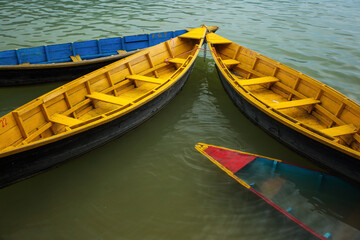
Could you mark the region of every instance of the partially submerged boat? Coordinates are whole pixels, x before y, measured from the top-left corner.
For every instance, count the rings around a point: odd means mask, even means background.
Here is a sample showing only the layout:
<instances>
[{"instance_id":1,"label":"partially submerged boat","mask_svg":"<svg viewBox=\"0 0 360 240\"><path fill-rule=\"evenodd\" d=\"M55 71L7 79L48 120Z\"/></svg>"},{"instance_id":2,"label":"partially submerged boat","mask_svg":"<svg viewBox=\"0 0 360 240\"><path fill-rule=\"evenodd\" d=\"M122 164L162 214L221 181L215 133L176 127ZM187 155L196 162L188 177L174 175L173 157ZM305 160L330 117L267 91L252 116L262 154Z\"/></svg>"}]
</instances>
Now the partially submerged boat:
<instances>
[{"instance_id":1,"label":"partially submerged boat","mask_svg":"<svg viewBox=\"0 0 360 240\"><path fill-rule=\"evenodd\" d=\"M289 147L326 168L351 180L360 183L360 106L356 103L340 93L326 85L308 76L278 62L237 44L214 33L209 33L206 38L216 64L217 71L225 90L238 108L251 120L272 136Z\"/></svg>"},{"instance_id":2,"label":"partially submerged boat","mask_svg":"<svg viewBox=\"0 0 360 240\"><path fill-rule=\"evenodd\" d=\"M360 238L360 218L357 212L360 206L360 192L358 186L349 183L335 176L316 170L303 167L279 160L244 152L202 143L198 143L195 148L244 187L255 194L311 234L320 239L324 239L331 237L330 239L356 239Z\"/></svg>"},{"instance_id":3,"label":"partially submerged boat","mask_svg":"<svg viewBox=\"0 0 360 240\"><path fill-rule=\"evenodd\" d=\"M92 72L62 86L24 105L0 118L0 188L30 176L73 157L78 156L125 133L151 117L167 104L182 88L190 74L195 60L203 43L207 31L206 27L201 27L142 51Z\"/></svg>"},{"instance_id":4,"label":"partially submerged boat","mask_svg":"<svg viewBox=\"0 0 360 240\"><path fill-rule=\"evenodd\" d=\"M33 84L60 81L70 81L82 76L92 71L135 53L141 49L153 46L188 32L192 29L179 30L153 33L101 39L58 44L12 50L0 51L0 86L11 86ZM207 28L212 31L217 31L217 26Z\"/></svg>"}]
</instances>

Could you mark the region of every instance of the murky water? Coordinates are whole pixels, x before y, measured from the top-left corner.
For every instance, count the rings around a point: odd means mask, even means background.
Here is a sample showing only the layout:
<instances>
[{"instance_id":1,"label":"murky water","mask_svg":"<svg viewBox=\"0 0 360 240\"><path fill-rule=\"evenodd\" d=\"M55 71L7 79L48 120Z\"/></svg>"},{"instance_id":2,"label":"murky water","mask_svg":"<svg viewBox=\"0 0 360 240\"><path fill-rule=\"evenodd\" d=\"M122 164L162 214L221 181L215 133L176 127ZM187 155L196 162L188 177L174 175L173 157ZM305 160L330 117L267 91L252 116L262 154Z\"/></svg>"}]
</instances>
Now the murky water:
<instances>
[{"instance_id":1,"label":"murky water","mask_svg":"<svg viewBox=\"0 0 360 240\"><path fill-rule=\"evenodd\" d=\"M0 239L310 239L307 234L236 183L195 150L194 146L198 141L241 150L312 166L308 161L280 144L246 119L232 103L221 86L209 54L201 53L193 72L182 92L160 113L130 133L104 146L54 169L22 182L0 190ZM303 72L335 88L355 101L360 102L360 16L360 4L358 0L330 1L237 1L233 0L221 1L108 1L25 0L7 1L0 0L0 50L142 33L188 28L203 24L220 26L218 34ZM0 116L61 84L57 83L24 87L0 88ZM354 209L352 216L338 215L337 219L359 227L359 209ZM335 239L360 239L359 232L352 237L337 229Z\"/></svg>"}]
</instances>

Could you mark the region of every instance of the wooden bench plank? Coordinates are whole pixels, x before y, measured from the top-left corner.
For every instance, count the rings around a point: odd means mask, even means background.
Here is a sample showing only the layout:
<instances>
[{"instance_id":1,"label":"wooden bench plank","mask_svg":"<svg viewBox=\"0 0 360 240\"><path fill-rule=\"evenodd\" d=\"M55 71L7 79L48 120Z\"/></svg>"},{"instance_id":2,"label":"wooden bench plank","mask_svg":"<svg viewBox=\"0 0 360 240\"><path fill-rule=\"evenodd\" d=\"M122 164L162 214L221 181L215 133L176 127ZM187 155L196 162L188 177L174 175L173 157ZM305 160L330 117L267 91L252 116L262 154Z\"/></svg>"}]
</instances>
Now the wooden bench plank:
<instances>
[{"instance_id":1,"label":"wooden bench plank","mask_svg":"<svg viewBox=\"0 0 360 240\"><path fill-rule=\"evenodd\" d=\"M261 84L274 83L279 81L279 79L275 77L269 76L265 77L263 77L257 78L249 79L238 81L238 83L242 86L258 85Z\"/></svg>"},{"instance_id":2,"label":"wooden bench plank","mask_svg":"<svg viewBox=\"0 0 360 240\"><path fill-rule=\"evenodd\" d=\"M138 81L148 82L151 83L160 84L164 83L164 79L158 78L149 77L140 75L129 75L125 78Z\"/></svg>"},{"instance_id":3,"label":"wooden bench plank","mask_svg":"<svg viewBox=\"0 0 360 240\"><path fill-rule=\"evenodd\" d=\"M225 64L224 65L228 66L235 65L239 64L240 62L234 59L225 59L227 60L223 60L221 61Z\"/></svg>"},{"instance_id":4,"label":"wooden bench plank","mask_svg":"<svg viewBox=\"0 0 360 240\"><path fill-rule=\"evenodd\" d=\"M114 104L123 106L129 103L129 100L125 100L118 97L117 97L110 95L105 94L98 92L94 92L91 94L85 96L88 98L93 99L105 102Z\"/></svg>"},{"instance_id":5,"label":"wooden bench plank","mask_svg":"<svg viewBox=\"0 0 360 240\"><path fill-rule=\"evenodd\" d=\"M179 64L184 64L186 60L187 59L178 58L174 58L172 59L171 59L167 62Z\"/></svg>"},{"instance_id":6,"label":"wooden bench plank","mask_svg":"<svg viewBox=\"0 0 360 240\"><path fill-rule=\"evenodd\" d=\"M357 132L357 128L352 124L346 124L348 125L343 125L329 128L325 129L323 129L320 131L330 136L335 137L351 134L355 134Z\"/></svg>"},{"instance_id":7,"label":"wooden bench plank","mask_svg":"<svg viewBox=\"0 0 360 240\"><path fill-rule=\"evenodd\" d=\"M81 120L66 116L62 114L55 113L50 117L50 121L56 123L57 123L71 127L75 125L81 124L83 121Z\"/></svg>"},{"instance_id":8,"label":"wooden bench plank","mask_svg":"<svg viewBox=\"0 0 360 240\"><path fill-rule=\"evenodd\" d=\"M297 107L309 105L320 103L320 101L312 98L305 98L307 99L302 99L298 100L288 101L271 104L270 103L270 107L271 107L277 110L282 109L290 108L293 107Z\"/></svg>"}]
</instances>

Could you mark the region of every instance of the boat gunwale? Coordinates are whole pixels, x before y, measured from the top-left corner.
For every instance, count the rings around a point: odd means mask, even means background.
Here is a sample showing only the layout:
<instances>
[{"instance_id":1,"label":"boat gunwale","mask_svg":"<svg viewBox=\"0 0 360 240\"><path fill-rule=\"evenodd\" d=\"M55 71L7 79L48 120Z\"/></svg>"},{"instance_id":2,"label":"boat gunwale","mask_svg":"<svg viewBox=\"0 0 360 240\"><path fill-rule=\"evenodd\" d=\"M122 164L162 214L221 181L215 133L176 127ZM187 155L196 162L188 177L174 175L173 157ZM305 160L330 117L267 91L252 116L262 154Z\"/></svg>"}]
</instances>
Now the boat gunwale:
<instances>
[{"instance_id":1,"label":"boat gunwale","mask_svg":"<svg viewBox=\"0 0 360 240\"><path fill-rule=\"evenodd\" d=\"M331 137L318 132L320 131L309 126L294 119L294 120L289 116L285 114L279 114L279 111L271 108L269 105L261 101L250 92L240 85L241 84L236 83L236 79L225 64L219 62L219 58L222 60L212 43L208 41L209 48L216 64L221 73L234 90L249 103L264 113L277 121L294 130L314 140L336 149L350 156L360 160L360 151L357 151L347 146L341 144L331 139ZM344 104L348 104L344 101L347 101L349 106L352 107L360 108L358 104L341 93L329 86L320 82L319 81L288 66L270 58L262 55L256 52L257 56L261 56L268 60L274 61L278 64L277 67L284 67L288 70L307 78L308 82L312 81L319 86L323 87L326 86L326 90L336 94L336 96L342 99ZM307 79L301 78L303 80ZM237 45L244 47L238 44ZM237 43L231 42L235 44ZM285 115L286 117L282 116Z\"/></svg>"},{"instance_id":2,"label":"boat gunwale","mask_svg":"<svg viewBox=\"0 0 360 240\"><path fill-rule=\"evenodd\" d=\"M104 62L109 61L114 61L131 55L140 51L142 50L135 50L133 51L132 51L115 55L110 55L108 56L91 59L78 61L79 62L68 62L54 63L40 64L18 65L0 65L0 71L9 70L16 70L37 69L41 69L56 68L73 67L86 65Z\"/></svg>"},{"instance_id":3,"label":"boat gunwale","mask_svg":"<svg viewBox=\"0 0 360 240\"><path fill-rule=\"evenodd\" d=\"M197 143L196 147L194 148L199 149L205 150L209 147L220 148L229 151L240 153L242 154L254 156L258 158L263 158L282 163L291 165L309 170L331 175L331 174L326 171L322 169L317 169L309 167L308 167L298 164L293 163L270 157L253 153L243 151L229 148L215 145L203 143Z\"/></svg>"},{"instance_id":4,"label":"boat gunwale","mask_svg":"<svg viewBox=\"0 0 360 240\"><path fill-rule=\"evenodd\" d=\"M187 73L196 60L200 50L200 48L204 42L206 33L206 28L204 27L203 37L198 39L194 39L193 48L190 52L194 52L187 57L187 59L191 56L190 61L185 61L182 65L186 64L186 66L177 68L162 84L149 91L150 92L154 92L148 96L129 106L129 104L110 111L114 113L106 117L101 117L107 113L94 117L100 119L88 122L90 124L82 124L77 128L67 131L42 139L12 148L4 151L7 147L0 151L0 158L5 157L41 146L64 139L71 136L110 122L135 110L154 99L170 88ZM9 114L16 111L20 111L28 106L32 104L38 104L38 106L64 93L64 89L70 89L91 79L94 74L99 75L104 74L118 65L123 65L137 58L141 58L151 51L148 49L144 49L144 50L105 66L99 69L87 74L53 90L29 102L10 112ZM170 39L160 44L171 41ZM146 93L141 96L148 94ZM194 41L198 40L198 42Z\"/></svg>"}]
</instances>

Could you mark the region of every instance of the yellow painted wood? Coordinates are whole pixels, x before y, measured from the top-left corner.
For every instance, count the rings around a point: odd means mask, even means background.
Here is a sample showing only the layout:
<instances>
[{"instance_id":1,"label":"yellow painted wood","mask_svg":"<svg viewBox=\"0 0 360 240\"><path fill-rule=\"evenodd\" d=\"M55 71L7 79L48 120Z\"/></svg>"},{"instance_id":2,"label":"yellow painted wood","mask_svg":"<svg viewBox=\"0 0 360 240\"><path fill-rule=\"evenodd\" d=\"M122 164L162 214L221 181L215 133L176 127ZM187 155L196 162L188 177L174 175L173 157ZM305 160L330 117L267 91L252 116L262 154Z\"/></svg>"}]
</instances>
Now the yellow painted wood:
<instances>
[{"instance_id":1,"label":"yellow painted wood","mask_svg":"<svg viewBox=\"0 0 360 240\"><path fill-rule=\"evenodd\" d=\"M28 136L28 134L26 130L25 129L23 121L18 111L14 111L12 112L15 120L17 124L21 134L25 140Z\"/></svg>"},{"instance_id":2,"label":"yellow painted wood","mask_svg":"<svg viewBox=\"0 0 360 240\"><path fill-rule=\"evenodd\" d=\"M168 62L172 63L181 64L181 66L184 62L185 64L186 59L178 58L172 58L174 59L170 59Z\"/></svg>"},{"instance_id":3,"label":"yellow painted wood","mask_svg":"<svg viewBox=\"0 0 360 240\"><path fill-rule=\"evenodd\" d=\"M75 125L81 124L84 121L70 117L57 113L54 113L50 118L51 121L55 123L57 123L71 127Z\"/></svg>"},{"instance_id":4,"label":"yellow painted wood","mask_svg":"<svg viewBox=\"0 0 360 240\"><path fill-rule=\"evenodd\" d=\"M325 145L329 146L350 156L360 160L360 134L354 131L360 128L360 105L328 86L292 68L244 47L230 41L221 41L221 37L212 32L206 36L211 53L221 74L225 77L227 82L237 93L241 97L268 116L273 118L283 124ZM279 80L269 88L267 84L261 84L252 86L251 81L257 79L271 76ZM232 66L230 72L225 63L229 59L234 59L240 63ZM243 82L249 81L248 87L242 87ZM276 110L278 109L282 109L281 112ZM334 135L337 141L334 141Z\"/></svg>"},{"instance_id":5,"label":"yellow painted wood","mask_svg":"<svg viewBox=\"0 0 360 240\"><path fill-rule=\"evenodd\" d=\"M53 123L49 122L47 123L41 127L36 131L28 136L24 141L29 142L33 141L35 138L40 137L38 136L47 130L52 127L52 124Z\"/></svg>"},{"instance_id":6,"label":"yellow painted wood","mask_svg":"<svg viewBox=\"0 0 360 240\"><path fill-rule=\"evenodd\" d=\"M146 56L149 62L151 68L154 68L155 67L150 54L151 53L147 53ZM153 73L154 73L156 78L160 77L159 76L158 72L156 71L158 70L154 70Z\"/></svg>"},{"instance_id":7,"label":"yellow painted wood","mask_svg":"<svg viewBox=\"0 0 360 240\"><path fill-rule=\"evenodd\" d=\"M7 115L0 117L0 158L39 147L90 129L123 116L151 101L172 87L189 70L200 50L199 48L203 43L207 28L202 27L190 31L182 38L178 37L171 40L171 48L176 56L181 56L184 60L175 59L174 61L183 63L181 68L177 68L167 61L170 55L166 45L162 43L144 50L85 75L54 90L20 107ZM137 82L145 82L138 87L135 87Z\"/></svg>"},{"instance_id":8,"label":"yellow painted wood","mask_svg":"<svg viewBox=\"0 0 360 240\"><path fill-rule=\"evenodd\" d=\"M207 40L209 43L216 44L229 44L233 42L229 40L214 33L210 33L208 34L207 35Z\"/></svg>"},{"instance_id":9,"label":"yellow painted wood","mask_svg":"<svg viewBox=\"0 0 360 240\"><path fill-rule=\"evenodd\" d=\"M248 79L237 81L241 86L259 85L260 84L272 83L279 82L279 79L274 77L268 76L270 77L264 77L258 78Z\"/></svg>"},{"instance_id":10,"label":"yellow painted wood","mask_svg":"<svg viewBox=\"0 0 360 240\"><path fill-rule=\"evenodd\" d=\"M351 134L355 134L357 132L357 128L352 124L348 124L346 125L338 126L321 130L321 132L322 132L330 136L335 137L347 135Z\"/></svg>"},{"instance_id":11,"label":"yellow painted wood","mask_svg":"<svg viewBox=\"0 0 360 240\"><path fill-rule=\"evenodd\" d=\"M179 36L179 38L183 38L196 39L200 39L204 37L204 35L203 28L198 28L196 29L195 29L191 31L189 31L189 32Z\"/></svg>"},{"instance_id":12,"label":"yellow painted wood","mask_svg":"<svg viewBox=\"0 0 360 240\"><path fill-rule=\"evenodd\" d=\"M78 62L82 61L81 57L78 55L74 56L70 56L70 58L71 58L73 62Z\"/></svg>"},{"instance_id":13,"label":"yellow painted wood","mask_svg":"<svg viewBox=\"0 0 360 240\"><path fill-rule=\"evenodd\" d=\"M114 104L123 106L124 105L129 104L129 100L125 100L118 97L113 96L97 92L93 92L92 94L88 95L85 96L88 97L88 98L97 100Z\"/></svg>"},{"instance_id":14,"label":"yellow painted wood","mask_svg":"<svg viewBox=\"0 0 360 240\"><path fill-rule=\"evenodd\" d=\"M158 78L149 77L140 75L129 75L125 78L138 81L148 82L151 83L160 84L164 83L164 79Z\"/></svg>"},{"instance_id":15,"label":"yellow painted wood","mask_svg":"<svg viewBox=\"0 0 360 240\"><path fill-rule=\"evenodd\" d=\"M140 73L143 75L146 75L152 72L159 70L159 69L167 66L169 65L165 62L163 63L158 64L152 68L150 68Z\"/></svg>"},{"instance_id":16,"label":"yellow painted wood","mask_svg":"<svg viewBox=\"0 0 360 240\"><path fill-rule=\"evenodd\" d=\"M296 100L290 101L282 102L271 104L270 107L271 107L278 110L287 108L296 107L305 106L315 104L317 104L321 102L312 98L307 98L305 99Z\"/></svg>"},{"instance_id":17,"label":"yellow painted wood","mask_svg":"<svg viewBox=\"0 0 360 240\"><path fill-rule=\"evenodd\" d=\"M128 51L124 50L117 50L117 53L121 55L122 54L126 53Z\"/></svg>"},{"instance_id":18,"label":"yellow painted wood","mask_svg":"<svg viewBox=\"0 0 360 240\"><path fill-rule=\"evenodd\" d=\"M239 64L240 62L234 59L226 59L224 60L221 61L227 66L230 66Z\"/></svg>"}]
</instances>

